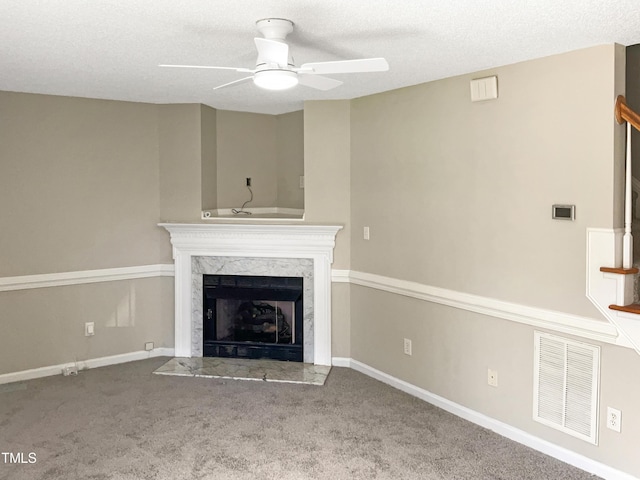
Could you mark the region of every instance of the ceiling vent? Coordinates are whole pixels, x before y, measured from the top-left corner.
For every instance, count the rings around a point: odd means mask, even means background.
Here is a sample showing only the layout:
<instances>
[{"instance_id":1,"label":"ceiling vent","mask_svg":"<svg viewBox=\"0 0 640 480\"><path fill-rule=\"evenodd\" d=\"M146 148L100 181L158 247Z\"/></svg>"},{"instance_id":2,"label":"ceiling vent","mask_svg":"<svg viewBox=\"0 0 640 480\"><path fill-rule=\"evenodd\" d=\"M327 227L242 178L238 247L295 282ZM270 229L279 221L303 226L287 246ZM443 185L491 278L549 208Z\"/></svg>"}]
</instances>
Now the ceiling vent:
<instances>
[{"instance_id":1,"label":"ceiling vent","mask_svg":"<svg viewBox=\"0 0 640 480\"><path fill-rule=\"evenodd\" d=\"M597 420L599 381L600 351L599 347L540 332L534 332L534 381L533 416L534 420L588 442L597 445Z\"/></svg>"}]
</instances>

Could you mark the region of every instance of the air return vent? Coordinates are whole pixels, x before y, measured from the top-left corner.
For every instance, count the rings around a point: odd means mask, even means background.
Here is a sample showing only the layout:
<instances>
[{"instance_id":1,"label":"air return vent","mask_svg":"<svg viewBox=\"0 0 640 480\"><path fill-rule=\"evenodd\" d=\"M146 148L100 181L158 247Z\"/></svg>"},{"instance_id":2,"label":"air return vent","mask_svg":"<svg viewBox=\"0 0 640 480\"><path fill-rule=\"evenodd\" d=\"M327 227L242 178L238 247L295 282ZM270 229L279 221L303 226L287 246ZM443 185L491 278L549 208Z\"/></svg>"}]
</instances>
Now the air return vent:
<instances>
[{"instance_id":1,"label":"air return vent","mask_svg":"<svg viewBox=\"0 0 640 480\"><path fill-rule=\"evenodd\" d=\"M600 351L599 347L535 331L534 340L534 383L533 416L534 420L593 444L597 444L597 430L598 386Z\"/></svg>"}]
</instances>

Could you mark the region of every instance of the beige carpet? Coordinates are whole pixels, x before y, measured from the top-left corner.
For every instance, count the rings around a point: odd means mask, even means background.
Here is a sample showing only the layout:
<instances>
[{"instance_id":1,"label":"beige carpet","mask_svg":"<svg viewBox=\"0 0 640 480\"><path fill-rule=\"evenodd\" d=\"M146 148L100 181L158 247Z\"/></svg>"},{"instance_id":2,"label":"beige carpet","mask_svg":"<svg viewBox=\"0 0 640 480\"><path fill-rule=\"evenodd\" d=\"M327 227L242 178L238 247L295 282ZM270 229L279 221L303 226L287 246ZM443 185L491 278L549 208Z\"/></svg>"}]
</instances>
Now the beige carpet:
<instances>
[{"instance_id":1,"label":"beige carpet","mask_svg":"<svg viewBox=\"0 0 640 480\"><path fill-rule=\"evenodd\" d=\"M465 421L417 399L349 369L333 368L324 386L155 375L151 373L167 361L165 357L81 372L77 377L51 377L0 388L0 452L36 453L36 464L5 464L0 457L0 480L114 480L127 479L170 480L303 479L585 479L594 477Z\"/></svg>"}]
</instances>

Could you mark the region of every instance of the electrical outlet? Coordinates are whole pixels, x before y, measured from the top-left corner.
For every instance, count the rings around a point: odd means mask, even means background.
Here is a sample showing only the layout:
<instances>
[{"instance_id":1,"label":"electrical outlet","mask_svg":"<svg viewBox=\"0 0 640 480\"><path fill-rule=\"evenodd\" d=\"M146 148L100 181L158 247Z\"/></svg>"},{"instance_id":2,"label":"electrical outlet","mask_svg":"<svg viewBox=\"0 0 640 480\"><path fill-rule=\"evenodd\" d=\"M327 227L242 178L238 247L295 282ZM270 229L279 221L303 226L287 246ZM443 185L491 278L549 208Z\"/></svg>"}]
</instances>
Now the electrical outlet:
<instances>
[{"instance_id":1,"label":"electrical outlet","mask_svg":"<svg viewBox=\"0 0 640 480\"><path fill-rule=\"evenodd\" d=\"M145 345L145 351L150 351L154 349L154 342L146 342Z\"/></svg>"},{"instance_id":2,"label":"electrical outlet","mask_svg":"<svg viewBox=\"0 0 640 480\"><path fill-rule=\"evenodd\" d=\"M304 176L299 176L299 187L300 189L304 189Z\"/></svg>"},{"instance_id":3,"label":"electrical outlet","mask_svg":"<svg viewBox=\"0 0 640 480\"><path fill-rule=\"evenodd\" d=\"M86 323L85 324L85 336L91 336L95 335L95 327L94 322L88 322Z\"/></svg>"},{"instance_id":4,"label":"electrical outlet","mask_svg":"<svg viewBox=\"0 0 640 480\"><path fill-rule=\"evenodd\" d=\"M498 372L494 370L490 369L488 369L488 375L487 379L488 385L495 387L499 386L498 385Z\"/></svg>"},{"instance_id":5,"label":"electrical outlet","mask_svg":"<svg viewBox=\"0 0 640 480\"><path fill-rule=\"evenodd\" d=\"M251 177L246 177L246 185L247 187L251 187L252 186L252 182Z\"/></svg>"},{"instance_id":6,"label":"electrical outlet","mask_svg":"<svg viewBox=\"0 0 640 480\"><path fill-rule=\"evenodd\" d=\"M404 354L407 355L411 356L412 354L412 342L410 339L404 338L404 344L403 346L404 350Z\"/></svg>"},{"instance_id":7,"label":"electrical outlet","mask_svg":"<svg viewBox=\"0 0 640 480\"><path fill-rule=\"evenodd\" d=\"M621 411L611 407L607 407L607 428L615 431L619 433L621 432Z\"/></svg>"},{"instance_id":8,"label":"electrical outlet","mask_svg":"<svg viewBox=\"0 0 640 480\"><path fill-rule=\"evenodd\" d=\"M363 236L364 240L369 240L370 238L370 228L367 226L366 225L363 229Z\"/></svg>"}]
</instances>

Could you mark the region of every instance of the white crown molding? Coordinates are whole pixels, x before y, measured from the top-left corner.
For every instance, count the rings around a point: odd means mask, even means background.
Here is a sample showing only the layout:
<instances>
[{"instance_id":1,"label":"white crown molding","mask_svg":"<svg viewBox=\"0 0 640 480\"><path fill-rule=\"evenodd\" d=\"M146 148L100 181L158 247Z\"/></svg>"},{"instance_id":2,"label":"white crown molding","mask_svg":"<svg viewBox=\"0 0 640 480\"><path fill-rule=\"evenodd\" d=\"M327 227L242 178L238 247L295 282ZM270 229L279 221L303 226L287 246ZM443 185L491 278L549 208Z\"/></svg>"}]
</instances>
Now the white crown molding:
<instances>
[{"instance_id":1,"label":"white crown molding","mask_svg":"<svg viewBox=\"0 0 640 480\"><path fill-rule=\"evenodd\" d=\"M7 277L0 278L0 292L4 291L8 291L82 284L125 280L174 275L174 269L173 265L161 264L149 265L91 270L77 271Z\"/></svg>"},{"instance_id":2,"label":"white crown molding","mask_svg":"<svg viewBox=\"0 0 640 480\"><path fill-rule=\"evenodd\" d=\"M61 375L63 370L68 367L76 366L79 371L92 368L118 364L162 356L174 357L174 349L161 347L148 351L137 351L128 353L73 362L10 373L0 375L0 384L23 381L56 375Z\"/></svg>"},{"instance_id":3,"label":"white crown molding","mask_svg":"<svg viewBox=\"0 0 640 480\"><path fill-rule=\"evenodd\" d=\"M495 299L451 290L364 272L337 270L335 277L337 282L345 282L422 300L465 310L553 331L607 343L625 346L629 346L627 342L620 340L616 327L608 322L561 312L513 303Z\"/></svg>"},{"instance_id":4,"label":"white crown molding","mask_svg":"<svg viewBox=\"0 0 640 480\"><path fill-rule=\"evenodd\" d=\"M347 366L370 377L396 388L473 423L479 425L514 441L524 445L588 472L610 480L638 480L633 476L580 454L542 439L522 430L451 401L447 399L376 369L366 364L353 359L335 357L334 360L341 364L333 363L337 366Z\"/></svg>"}]
</instances>

